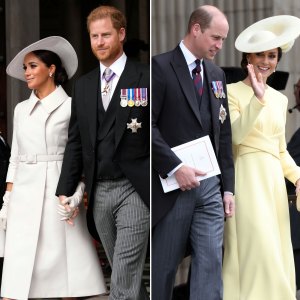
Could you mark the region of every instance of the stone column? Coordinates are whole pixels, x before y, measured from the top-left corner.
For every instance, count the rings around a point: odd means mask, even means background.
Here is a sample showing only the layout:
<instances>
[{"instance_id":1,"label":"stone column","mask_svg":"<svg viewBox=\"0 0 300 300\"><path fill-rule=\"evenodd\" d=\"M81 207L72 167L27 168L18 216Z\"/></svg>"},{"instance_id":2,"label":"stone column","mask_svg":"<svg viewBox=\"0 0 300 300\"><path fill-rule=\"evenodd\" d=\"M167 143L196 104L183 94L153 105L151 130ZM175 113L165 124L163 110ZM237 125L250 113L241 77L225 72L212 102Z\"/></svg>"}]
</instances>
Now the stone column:
<instances>
[{"instance_id":1,"label":"stone column","mask_svg":"<svg viewBox=\"0 0 300 300\"><path fill-rule=\"evenodd\" d=\"M299 61L300 45L300 38L296 39L292 49L287 53L283 55L282 59L279 64L278 69L280 70L289 72L289 77L285 91L282 92L287 96L289 101L288 106L292 108L295 104L295 97L293 93L293 86L300 78L300 65ZM284 1L274 0L273 15L281 15L283 14L292 15L300 18L300 4L298 0L286 0ZM287 113L286 126L286 139L288 143L292 135L300 126L300 114L298 110L294 110L293 113Z\"/></svg>"},{"instance_id":2,"label":"stone column","mask_svg":"<svg viewBox=\"0 0 300 300\"><path fill-rule=\"evenodd\" d=\"M8 64L21 49L33 42L38 40L40 32L39 25L39 0L28 0L24 1L14 0L10 0L5 2L6 16L6 63ZM26 83L8 76L7 81L7 115L8 137L9 143L11 143L14 106L19 102L27 98L30 93L27 87Z\"/></svg>"}]
</instances>

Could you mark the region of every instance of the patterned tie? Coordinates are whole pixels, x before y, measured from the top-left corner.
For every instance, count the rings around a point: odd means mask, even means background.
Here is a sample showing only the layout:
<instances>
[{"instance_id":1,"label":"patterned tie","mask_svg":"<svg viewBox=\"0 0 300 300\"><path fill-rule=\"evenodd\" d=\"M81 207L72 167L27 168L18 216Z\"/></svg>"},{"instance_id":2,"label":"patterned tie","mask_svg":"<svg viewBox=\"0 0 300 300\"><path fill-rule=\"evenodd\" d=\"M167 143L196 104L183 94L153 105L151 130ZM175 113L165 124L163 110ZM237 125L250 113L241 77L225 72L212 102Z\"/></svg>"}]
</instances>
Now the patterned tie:
<instances>
[{"instance_id":1,"label":"patterned tie","mask_svg":"<svg viewBox=\"0 0 300 300\"><path fill-rule=\"evenodd\" d=\"M200 60L198 59L195 60L196 66L192 71L192 75L194 84L200 96L201 97L203 93L203 86L201 72Z\"/></svg>"},{"instance_id":2,"label":"patterned tie","mask_svg":"<svg viewBox=\"0 0 300 300\"><path fill-rule=\"evenodd\" d=\"M102 100L104 109L107 110L108 104L109 106L110 98L110 94L112 83L112 79L114 78L115 74L111 69L107 68L106 68L103 74L103 79L105 80L106 84L102 92Z\"/></svg>"}]
</instances>

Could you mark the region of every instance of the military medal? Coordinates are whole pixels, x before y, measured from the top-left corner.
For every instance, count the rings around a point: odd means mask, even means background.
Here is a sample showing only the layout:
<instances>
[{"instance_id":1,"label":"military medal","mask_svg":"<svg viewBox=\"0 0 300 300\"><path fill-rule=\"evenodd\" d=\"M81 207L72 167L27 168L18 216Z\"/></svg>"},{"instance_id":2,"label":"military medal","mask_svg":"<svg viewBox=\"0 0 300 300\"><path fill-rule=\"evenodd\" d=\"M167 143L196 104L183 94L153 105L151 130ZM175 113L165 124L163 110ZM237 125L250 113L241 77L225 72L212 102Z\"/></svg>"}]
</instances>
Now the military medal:
<instances>
[{"instance_id":1,"label":"military medal","mask_svg":"<svg viewBox=\"0 0 300 300\"><path fill-rule=\"evenodd\" d=\"M127 123L127 129L131 129L132 134L133 133L137 133L137 130L140 128L142 128L141 123L142 125L142 122L138 123L140 122L137 122L137 118L133 118L135 119L131 119L131 123Z\"/></svg>"},{"instance_id":2,"label":"military medal","mask_svg":"<svg viewBox=\"0 0 300 300\"><path fill-rule=\"evenodd\" d=\"M219 98L222 98L222 92L220 84L220 81L216 81L217 88L218 92Z\"/></svg>"},{"instance_id":3,"label":"military medal","mask_svg":"<svg viewBox=\"0 0 300 300\"><path fill-rule=\"evenodd\" d=\"M129 107L133 107L134 106L134 102L133 98L134 100L134 95L133 95L134 93L134 89L130 88L128 88L127 91L128 99L127 104Z\"/></svg>"},{"instance_id":4,"label":"military medal","mask_svg":"<svg viewBox=\"0 0 300 300\"><path fill-rule=\"evenodd\" d=\"M144 107L148 105L147 94L147 88L141 88L142 95L141 100L142 98L141 103L141 105Z\"/></svg>"},{"instance_id":5,"label":"military medal","mask_svg":"<svg viewBox=\"0 0 300 300\"><path fill-rule=\"evenodd\" d=\"M226 97L224 92L223 85L222 81L218 81L216 82L217 84L220 98L224 98Z\"/></svg>"},{"instance_id":6,"label":"military medal","mask_svg":"<svg viewBox=\"0 0 300 300\"><path fill-rule=\"evenodd\" d=\"M216 81L212 81L212 84L211 82L213 92L216 98L219 98L220 97L219 94L217 85Z\"/></svg>"},{"instance_id":7,"label":"military medal","mask_svg":"<svg viewBox=\"0 0 300 300\"><path fill-rule=\"evenodd\" d=\"M140 88L136 88L135 91L135 106L137 106L137 107L141 105L140 97L141 91L141 89Z\"/></svg>"},{"instance_id":8,"label":"military medal","mask_svg":"<svg viewBox=\"0 0 300 300\"><path fill-rule=\"evenodd\" d=\"M120 104L122 107L126 107L127 105L127 99L121 99Z\"/></svg>"},{"instance_id":9,"label":"military medal","mask_svg":"<svg viewBox=\"0 0 300 300\"><path fill-rule=\"evenodd\" d=\"M127 104L129 107L133 107L134 105L134 101L131 99L129 99L127 103Z\"/></svg>"},{"instance_id":10,"label":"military medal","mask_svg":"<svg viewBox=\"0 0 300 300\"><path fill-rule=\"evenodd\" d=\"M120 104L122 107L126 107L127 105L127 89L121 89L121 99Z\"/></svg>"}]
</instances>

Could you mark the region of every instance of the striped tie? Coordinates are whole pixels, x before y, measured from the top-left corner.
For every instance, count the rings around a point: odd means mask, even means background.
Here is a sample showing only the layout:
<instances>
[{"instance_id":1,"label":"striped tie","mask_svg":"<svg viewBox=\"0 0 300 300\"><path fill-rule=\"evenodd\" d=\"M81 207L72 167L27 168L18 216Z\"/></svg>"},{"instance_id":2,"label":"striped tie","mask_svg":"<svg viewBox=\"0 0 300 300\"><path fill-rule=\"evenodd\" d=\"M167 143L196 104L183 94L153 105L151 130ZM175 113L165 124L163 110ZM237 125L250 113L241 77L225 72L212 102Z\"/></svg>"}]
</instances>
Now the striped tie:
<instances>
[{"instance_id":1,"label":"striped tie","mask_svg":"<svg viewBox=\"0 0 300 300\"><path fill-rule=\"evenodd\" d=\"M201 97L203 93L203 86L201 72L200 60L198 59L195 60L196 66L192 71L192 75L194 84L200 96Z\"/></svg>"},{"instance_id":2,"label":"striped tie","mask_svg":"<svg viewBox=\"0 0 300 300\"><path fill-rule=\"evenodd\" d=\"M112 86L112 81L115 75L115 74L111 69L107 68L106 68L103 74L103 79L104 79L106 83L102 91L102 100L103 106L106 112L108 106L110 102L110 94Z\"/></svg>"},{"instance_id":3,"label":"striped tie","mask_svg":"<svg viewBox=\"0 0 300 300\"><path fill-rule=\"evenodd\" d=\"M115 74L111 69L107 68L106 68L103 74L103 76L104 78L107 83L111 81L113 78Z\"/></svg>"}]
</instances>

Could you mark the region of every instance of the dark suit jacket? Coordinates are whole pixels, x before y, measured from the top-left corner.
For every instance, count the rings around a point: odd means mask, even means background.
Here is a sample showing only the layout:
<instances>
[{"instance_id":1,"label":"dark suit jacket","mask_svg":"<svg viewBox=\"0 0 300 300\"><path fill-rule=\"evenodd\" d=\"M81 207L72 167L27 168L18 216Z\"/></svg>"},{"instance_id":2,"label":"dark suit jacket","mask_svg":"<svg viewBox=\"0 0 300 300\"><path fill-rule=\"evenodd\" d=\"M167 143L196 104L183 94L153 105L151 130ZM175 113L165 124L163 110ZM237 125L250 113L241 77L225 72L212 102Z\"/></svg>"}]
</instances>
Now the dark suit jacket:
<instances>
[{"instance_id":1,"label":"dark suit jacket","mask_svg":"<svg viewBox=\"0 0 300 300\"><path fill-rule=\"evenodd\" d=\"M293 204L289 206L290 214L291 236L294 251L295 250L299 250L300 248L300 213L298 212L295 204ZM293 135L291 139L287 145L287 149L292 158L293 158L298 166L300 166L300 127ZM295 195L295 185L286 179L287 193L290 195Z\"/></svg>"},{"instance_id":2,"label":"dark suit jacket","mask_svg":"<svg viewBox=\"0 0 300 300\"><path fill-rule=\"evenodd\" d=\"M101 137L106 134L115 121L115 140L114 159L119 165L123 173L131 182L134 187L148 207L150 202L150 113L149 104L144 107L122 107L120 104L120 92L122 88L148 88L148 102L149 96L150 77L149 66L127 60L124 70L119 80L111 100L111 104L117 100L118 106L116 115L111 115L106 121L101 129ZM78 79L74 84L72 100L72 110L69 128L69 135L64 157L61 174L56 193L58 195L72 195L83 173L84 174L89 202L88 207L87 219L89 229L92 235L97 238L94 226L93 214L92 213L95 178L95 174L97 147L96 141L98 128L97 117L97 101L101 101L100 72L98 67L96 69ZM131 123L132 118L137 118L137 122L142 122L142 128L138 129L137 133L132 133L130 129L127 129L127 123ZM106 113L109 114L109 106Z\"/></svg>"},{"instance_id":3,"label":"dark suit jacket","mask_svg":"<svg viewBox=\"0 0 300 300\"><path fill-rule=\"evenodd\" d=\"M181 163L178 157L174 154L170 148L193 140L199 138L202 127L200 113L198 106L194 87L186 61L179 46L172 51L153 57L152 64L152 162L153 169L152 180L152 225L154 226L171 208L180 192L180 189L164 194L158 175L164 177L172 170ZM223 99L216 98L211 88L203 93L209 93L209 97L211 104L213 146L218 160L222 175L222 188L226 191L234 192L234 168L232 156L231 137L231 130L227 98ZM204 59L203 63L206 80L210 88L212 81L222 81L224 90L226 94L226 85L224 72L212 62ZM226 110L228 116L222 125L219 119L220 108L221 103Z\"/></svg>"},{"instance_id":4,"label":"dark suit jacket","mask_svg":"<svg viewBox=\"0 0 300 300\"><path fill-rule=\"evenodd\" d=\"M4 143L0 138L0 200L1 198L0 203L1 201L0 207L1 209L2 203L2 199L6 189L6 179L7 171L9 163L10 153L10 148L7 143Z\"/></svg>"}]
</instances>

